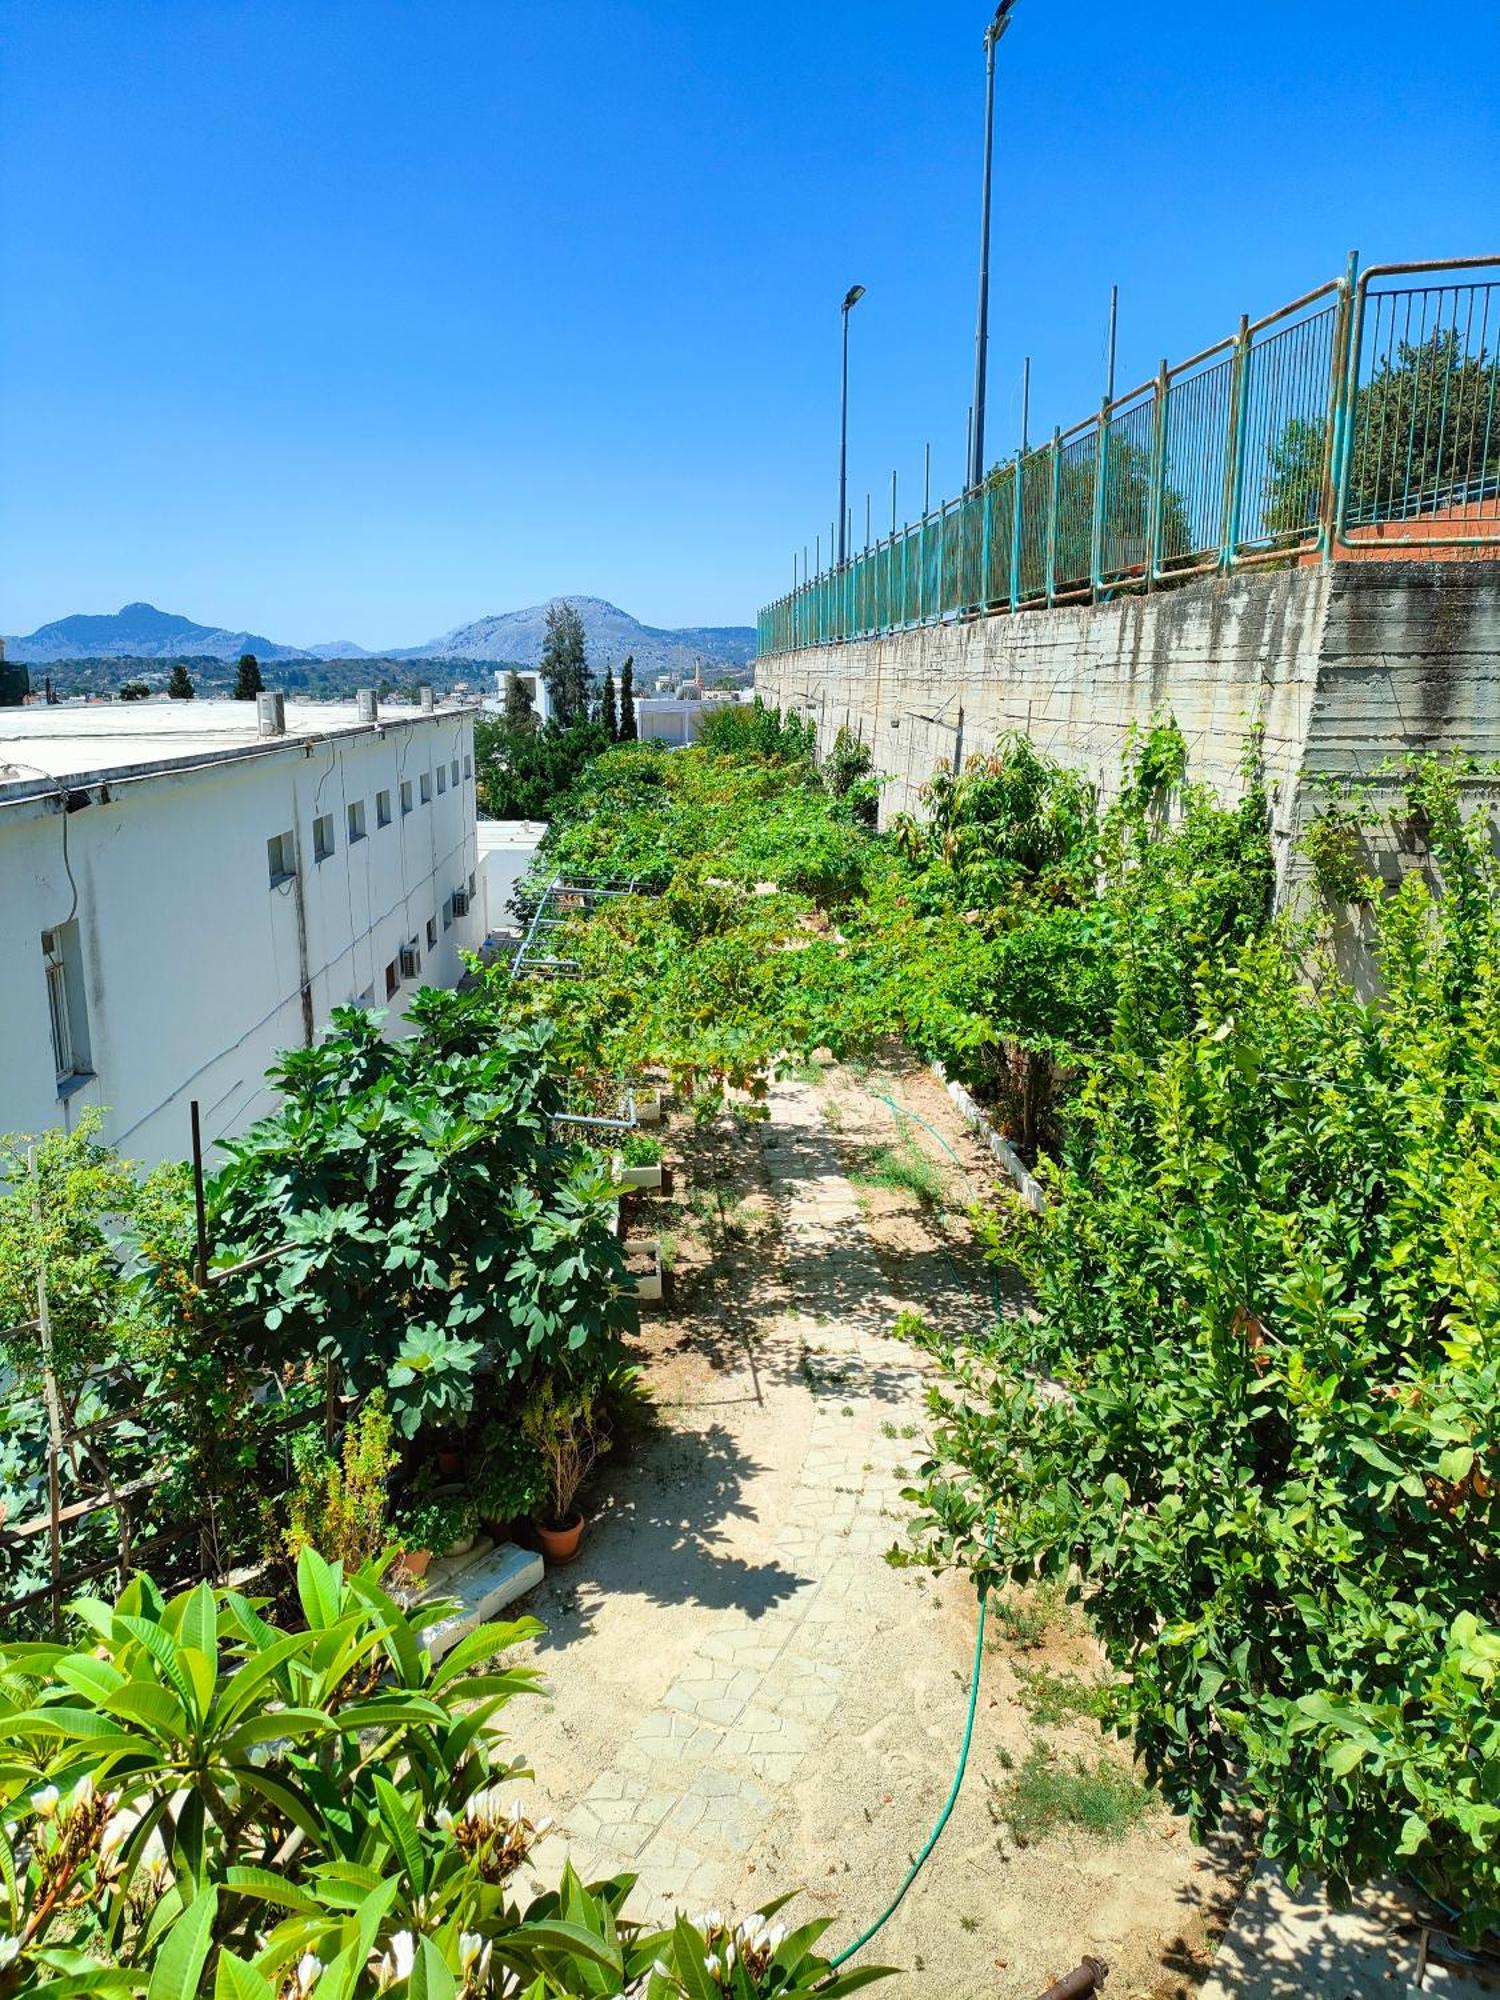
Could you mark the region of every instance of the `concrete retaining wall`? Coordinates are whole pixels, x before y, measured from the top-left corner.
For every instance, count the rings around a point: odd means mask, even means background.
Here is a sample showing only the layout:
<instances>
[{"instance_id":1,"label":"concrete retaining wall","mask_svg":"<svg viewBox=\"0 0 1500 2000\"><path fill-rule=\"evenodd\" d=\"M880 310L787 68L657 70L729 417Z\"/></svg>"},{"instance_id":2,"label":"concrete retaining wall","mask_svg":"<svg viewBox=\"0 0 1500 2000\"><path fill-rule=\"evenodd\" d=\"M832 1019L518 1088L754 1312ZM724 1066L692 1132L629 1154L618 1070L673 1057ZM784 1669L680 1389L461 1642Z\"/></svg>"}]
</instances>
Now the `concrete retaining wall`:
<instances>
[{"instance_id":1,"label":"concrete retaining wall","mask_svg":"<svg viewBox=\"0 0 1500 2000\"><path fill-rule=\"evenodd\" d=\"M1500 563L1385 563L1241 573L1109 603L978 619L763 658L756 663L756 689L766 699L815 717L820 748L844 725L870 746L876 766L888 779L881 814L920 809L919 789L934 767L991 747L1008 730L1024 730L1047 754L1088 771L1107 796L1116 785L1129 728L1170 709L1187 739L1193 775L1230 799L1244 792L1246 757L1259 726L1272 794L1278 873L1284 891L1296 878L1295 841L1299 820L1317 805L1320 779L1370 772L1414 749L1464 750L1483 760L1500 757Z\"/></svg>"}]
</instances>

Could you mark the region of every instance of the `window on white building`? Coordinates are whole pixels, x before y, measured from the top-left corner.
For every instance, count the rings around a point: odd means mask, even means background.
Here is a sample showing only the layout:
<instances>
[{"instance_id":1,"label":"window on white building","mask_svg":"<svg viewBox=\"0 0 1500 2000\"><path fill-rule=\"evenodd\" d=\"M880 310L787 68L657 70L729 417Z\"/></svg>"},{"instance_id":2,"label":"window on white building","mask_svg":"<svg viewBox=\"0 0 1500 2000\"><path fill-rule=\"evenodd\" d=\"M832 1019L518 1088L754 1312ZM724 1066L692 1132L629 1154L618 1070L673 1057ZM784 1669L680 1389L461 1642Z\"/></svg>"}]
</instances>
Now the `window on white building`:
<instances>
[{"instance_id":1,"label":"window on white building","mask_svg":"<svg viewBox=\"0 0 1500 2000\"><path fill-rule=\"evenodd\" d=\"M92 1074L78 922L72 920L41 933L56 1079L60 1094Z\"/></svg>"},{"instance_id":2,"label":"window on white building","mask_svg":"<svg viewBox=\"0 0 1500 2000\"><path fill-rule=\"evenodd\" d=\"M441 794L445 792L447 785L447 771L443 765L439 765L436 772L438 793Z\"/></svg>"},{"instance_id":3,"label":"window on white building","mask_svg":"<svg viewBox=\"0 0 1500 2000\"><path fill-rule=\"evenodd\" d=\"M383 827L389 825L392 819L391 796L389 790L378 790L376 796L377 827Z\"/></svg>"},{"instance_id":4,"label":"window on white building","mask_svg":"<svg viewBox=\"0 0 1500 2000\"><path fill-rule=\"evenodd\" d=\"M418 939L414 938L401 948L399 956L401 978L405 980L415 979L419 976L421 967L421 958Z\"/></svg>"},{"instance_id":5,"label":"window on white building","mask_svg":"<svg viewBox=\"0 0 1500 2000\"><path fill-rule=\"evenodd\" d=\"M402 781L399 788L401 812L403 816L410 814L413 809L413 791L411 781Z\"/></svg>"},{"instance_id":6,"label":"window on white building","mask_svg":"<svg viewBox=\"0 0 1500 2000\"><path fill-rule=\"evenodd\" d=\"M451 928L453 917L453 910L452 897L444 900L441 913L443 930L446 931Z\"/></svg>"},{"instance_id":7,"label":"window on white building","mask_svg":"<svg viewBox=\"0 0 1500 2000\"><path fill-rule=\"evenodd\" d=\"M269 838L267 845L269 881L272 887L277 886L293 878L296 872L294 832L289 830Z\"/></svg>"},{"instance_id":8,"label":"window on white building","mask_svg":"<svg viewBox=\"0 0 1500 2000\"><path fill-rule=\"evenodd\" d=\"M366 812L364 800L350 802L347 808L347 816L348 838L351 845L366 838Z\"/></svg>"},{"instance_id":9,"label":"window on white building","mask_svg":"<svg viewBox=\"0 0 1500 2000\"><path fill-rule=\"evenodd\" d=\"M476 879L475 874L471 872L467 879L467 890L471 904L474 898L476 889Z\"/></svg>"},{"instance_id":10,"label":"window on white building","mask_svg":"<svg viewBox=\"0 0 1500 2000\"><path fill-rule=\"evenodd\" d=\"M451 782L456 789L460 783L460 767L458 758L454 758L451 763L450 770Z\"/></svg>"},{"instance_id":11,"label":"window on white building","mask_svg":"<svg viewBox=\"0 0 1500 2000\"><path fill-rule=\"evenodd\" d=\"M432 785L432 774L424 771L419 780L421 802L425 804L431 802L433 796Z\"/></svg>"},{"instance_id":12,"label":"window on white building","mask_svg":"<svg viewBox=\"0 0 1500 2000\"><path fill-rule=\"evenodd\" d=\"M463 760L463 773L466 780L472 778L472 757L466 754Z\"/></svg>"},{"instance_id":13,"label":"window on white building","mask_svg":"<svg viewBox=\"0 0 1500 2000\"><path fill-rule=\"evenodd\" d=\"M436 947L438 934L437 918L431 915L426 922L426 938L429 951Z\"/></svg>"},{"instance_id":14,"label":"window on white building","mask_svg":"<svg viewBox=\"0 0 1500 2000\"><path fill-rule=\"evenodd\" d=\"M396 995L399 985L398 966L397 961L392 961L387 964L384 974L385 998L390 999Z\"/></svg>"},{"instance_id":15,"label":"window on white building","mask_svg":"<svg viewBox=\"0 0 1500 2000\"><path fill-rule=\"evenodd\" d=\"M333 820L331 815L323 815L315 818L313 825L314 862L321 863L331 857L334 852L334 843Z\"/></svg>"}]
</instances>

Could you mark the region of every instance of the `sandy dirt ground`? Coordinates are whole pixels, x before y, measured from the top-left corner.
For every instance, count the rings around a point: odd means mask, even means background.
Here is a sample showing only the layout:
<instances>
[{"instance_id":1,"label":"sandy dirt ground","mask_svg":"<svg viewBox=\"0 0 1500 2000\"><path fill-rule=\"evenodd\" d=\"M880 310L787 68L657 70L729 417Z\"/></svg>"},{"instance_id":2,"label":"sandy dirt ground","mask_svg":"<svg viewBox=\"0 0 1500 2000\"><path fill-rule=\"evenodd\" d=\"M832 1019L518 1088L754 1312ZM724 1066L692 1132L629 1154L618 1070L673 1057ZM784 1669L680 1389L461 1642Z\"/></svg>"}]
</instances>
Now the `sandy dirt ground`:
<instances>
[{"instance_id":1,"label":"sandy dirt ground","mask_svg":"<svg viewBox=\"0 0 1500 2000\"><path fill-rule=\"evenodd\" d=\"M659 1419L655 1432L596 1481L585 1549L521 1605L548 1628L533 1650L550 1695L510 1710L516 1742L536 1768L537 1810L555 1814L560 1830L535 1851L538 1880L553 1880L565 1850L587 1874L636 1871L643 1914L715 1906L738 1914L789 1888L801 1891L789 1914L833 1918L825 1950L850 1942L886 1905L944 1803L962 1738L978 1611L965 1581L887 1562L910 1511L899 1495L922 1457L929 1364L889 1329L903 1307L945 1326L985 1323L992 1309L989 1273L972 1242L965 1209L993 1172L927 1071L897 1064L859 1076L835 1069L776 1086L767 1125L673 1123L671 1191L640 1203L639 1221L662 1236L673 1267L669 1301L647 1311L639 1351ZM867 1957L903 1968L883 1989L895 1999L1032 1996L1090 1952L1111 1962L1110 2000L1187 1995L1199 1986L1245 1870L1241 1853L1194 1848L1184 1824L1154 1804L1116 1836L1071 1827L1023 1842L1008 1819L1007 1790L1039 1738L1064 1766L1125 1755L1086 1719L1043 1726L1022 1699L1028 1674L1098 1670L1075 1614L1057 1598L1008 1599L992 1611L968 1778L942 1841ZM959 1157L959 1165L904 1111L928 1121Z\"/></svg>"}]
</instances>

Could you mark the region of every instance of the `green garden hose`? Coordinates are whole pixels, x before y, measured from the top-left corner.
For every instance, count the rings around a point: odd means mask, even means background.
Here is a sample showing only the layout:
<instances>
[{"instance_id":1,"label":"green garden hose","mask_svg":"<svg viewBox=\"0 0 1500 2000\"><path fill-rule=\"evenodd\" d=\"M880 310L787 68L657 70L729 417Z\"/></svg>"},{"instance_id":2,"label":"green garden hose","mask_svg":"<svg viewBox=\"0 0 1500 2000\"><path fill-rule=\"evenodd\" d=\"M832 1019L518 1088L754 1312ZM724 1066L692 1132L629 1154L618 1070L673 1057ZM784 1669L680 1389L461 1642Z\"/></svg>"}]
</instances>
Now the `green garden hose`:
<instances>
[{"instance_id":1,"label":"green garden hose","mask_svg":"<svg viewBox=\"0 0 1500 2000\"><path fill-rule=\"evenodd\" d=\"M966 1720L954 1776L945 1803L924 1844L911 1863L892 1900L881 1913L848 1947L834 1956L829 1963L835 1971L868 1945L895 1913L933 1851L954 1810L966 1772L977 1709L987 1611L987 1597L982 1585L979 1594L979 1609ZM912 1119L931 1134L962 1170L962 1164L952 1146L930 1123L883 1093L872 1093L901 1117ZM998 1319L1000 1308L998 1279L991 1273L992 1303Z\"/></svg>"}]
</instances>

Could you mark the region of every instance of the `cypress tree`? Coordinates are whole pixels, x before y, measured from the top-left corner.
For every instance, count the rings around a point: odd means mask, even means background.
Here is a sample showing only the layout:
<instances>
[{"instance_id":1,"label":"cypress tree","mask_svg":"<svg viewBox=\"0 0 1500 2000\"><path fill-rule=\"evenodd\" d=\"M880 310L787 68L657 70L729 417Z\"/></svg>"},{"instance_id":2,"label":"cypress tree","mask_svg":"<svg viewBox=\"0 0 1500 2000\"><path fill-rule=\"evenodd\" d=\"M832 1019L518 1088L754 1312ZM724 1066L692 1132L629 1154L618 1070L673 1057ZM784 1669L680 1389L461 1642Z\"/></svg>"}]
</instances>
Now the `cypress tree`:
<instances>
[{"instance_id":1,"label":"cypress tree","mask_svg":"<svg viewBox=\"0 0 1500 2000\"><path fill-rule=\"evenodd\" d=\"M171 669L166 691L170 698L176 700L190 700L195 698L195 688L184 663L178 662Z\"/></svg>"},{"instance_id":2,"label":"cypress tree","mask_svg":"<svg viewBox=\"0 0 1500 2000\"><path fill-rule=\"evenodd\" d=\"M589 677L585 650L585 637L581 619L575 608L563 599L547 606L545 638L540 663L540 671L551 696L554 720L564 729L588 718Z\"/></svg>"},{"instance_id":3,"label":"cypress tree","mask_svg":"<svg viewBox=\"0 0 1500 2000\"><path fill-rule=\"evenodd\" d=\"M631 742L638 740L638 732L634 692L634 674L633 655L628 655L622 667L619 692L618 741Z\"/></svg>"},{"instance_id":4,"label":"cypress tree","mask_svg":"<svg viewBox=\"0 0 1500 2000\"><path fill-rule=\"evenodd\" d=\"M529 681L524 681L513 668L507 675L505 693L504 719L508 728L514 730L535 728L537 719L535 711L532 688Z\"/></svg>"},{"instance_id":5,"label":"cypress tree","mask_svg":"<svg viewBox=\"0 0 1500 2000\"><path fill-rule=\"evenodd\" d=\"M611 742L619 741L619 725L616 707L615 683L611 669L606 668L600 707L600 723Z\"/></svg>"},{"instance_id":6,"label":"cypress tree","mask_svg":"<svg viewBox=\"0 0 1500 2000\"><path fill-rule=\"evenodd\" d=\"M248 652L240 656L237 665L237 675L233 697L237 700L253 700L265 687L256 656Z\"/></svg>"}]
</instances>

